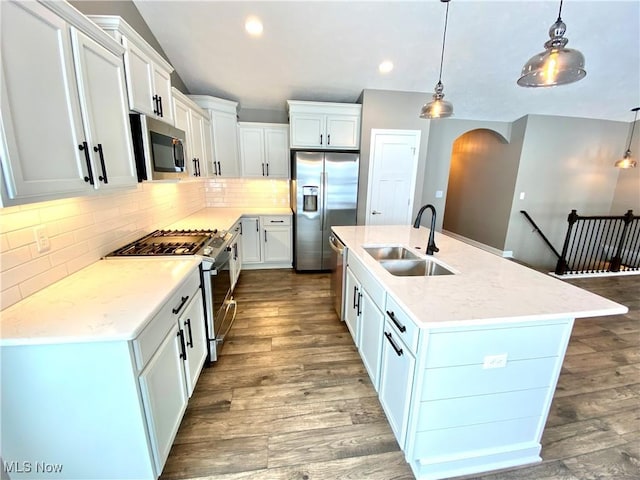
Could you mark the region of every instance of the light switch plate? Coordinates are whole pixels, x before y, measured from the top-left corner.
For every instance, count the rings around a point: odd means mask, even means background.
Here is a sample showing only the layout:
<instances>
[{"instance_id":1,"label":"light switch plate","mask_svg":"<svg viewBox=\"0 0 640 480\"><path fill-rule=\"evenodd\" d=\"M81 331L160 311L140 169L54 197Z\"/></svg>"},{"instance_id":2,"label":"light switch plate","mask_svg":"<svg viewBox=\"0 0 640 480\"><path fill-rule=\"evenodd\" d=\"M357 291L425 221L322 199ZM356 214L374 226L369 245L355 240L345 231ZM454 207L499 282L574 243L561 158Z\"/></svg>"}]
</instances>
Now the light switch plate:
<instances>
[{"instance_id":1,"label":"light switch plate","mask_svg":"<svg viewBox=\"0 0 640 480\"><path fill-rule=\"evenodd\" d=\"M50 248L50 242L46 232L46 229L44 225L41 225L34 227L33 232L34 230L34 235L36 243L37 251L40 253L47 252Z\"/></svg>"},{"instance_id":2,"label":"light switch plate","mask_svg":"<svg viewBox=\"0 0 640 480\"><path fill-rule=\"evenodd\" d=\"M503 368L506 367L507 361L507 356L508 356L505 352L504 354L494 355L488 355L484 357L483 365L483 369Z\"/></svg>"}]
</instances>

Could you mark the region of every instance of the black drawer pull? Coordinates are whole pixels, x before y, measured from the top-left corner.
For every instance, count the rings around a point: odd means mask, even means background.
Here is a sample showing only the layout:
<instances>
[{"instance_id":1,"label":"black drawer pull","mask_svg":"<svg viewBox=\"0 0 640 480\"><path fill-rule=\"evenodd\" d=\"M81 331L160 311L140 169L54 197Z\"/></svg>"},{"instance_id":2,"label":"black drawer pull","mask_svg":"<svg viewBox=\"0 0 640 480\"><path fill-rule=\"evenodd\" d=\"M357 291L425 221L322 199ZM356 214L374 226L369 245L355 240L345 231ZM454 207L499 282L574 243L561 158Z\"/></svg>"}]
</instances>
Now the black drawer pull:
<instances>
[{"instance_id":1,"label":"black drawer pull","mask_svg":"<svg viewBox=\"0 0 640 480\"><path fill-rule=\"evenodd\" d=\"M86 162L88 175L84 177L84 181L89 183L92 185L94 185L93 173L92 172L90 159L89 155L88 146L87 142L84 142L78 146L80 151L84 151L85 159Z\"/></svg>"},{"instance_id":2,"label":"black drawer pull","mask_svg":"<svg viewBox=\"0 0 640 480\"><path fill-rule=\"evenodd\" d=\"M102 144L98 143L97 146L94 146L94 152L97 152L99 155L100 162L103 175L98 177L100 181L105 182L103 183L108 184L108 180L107 176L105 163Z\"/></svg>"},{"instance_id":3,"label":"black drawer pull","mask_svg":"<svg viewBox=\"0 0 640 480\"><path fill-rule=\"evenodd\" d=\"M270 223L284 223L284 220L270 220Z\"/></svg>"},{"instance_id":4,"label":"black drawer pull","mask_svg":"<svg viewBox=\"0 0 640 480\"><path fill-rule=\"evenodd\" d=\"M354 286L353 301L353 308L356 309L357 307L357 303L358 293L357 295L358 287L356 286Z\"/></svg>"},{"instance_id":5,"label":"black drawer pull","mask_svg":"<svg viewBox=\"0 0 640 480\"><path fill-rule=\"evenodd\" d=\"M191 325L191 321L190 319L186 319L184 323L188 330L189 341L188 339L187 344L190 348L193 348L193 341Z\"/></svg>"},{"instance_id":6,"label":"black drawer pull","mask_svg":"<svg viewBox=\"0 0 640 480\"><path fill-rule=\"evenodd\" d=\"M180 348L181 350L180 355L180 359L186 360L187 356L186 353L186 348L185 344L184 333L182 329L180 329L177 334L180 340Z\"/></svg>"},{"instance_id":7,"label":"black drawer pull","mask_svg":"<svg viewBox=\"0 0 640 480\"><path fill-rule=\"evenodd\" d=\"M176 307L172 309L172 313L175 314L177 314L182 308L185 304L189 298L189 296L185 296L181 297L181 303Z\"/></svg>"},{"instance_id":8,"label":"black drawer pull","mask_svg":"<svg viewBox=\"0 0 640 480\"><path fill-rule=\"evenodd\" d=\"M386 311L387 315L388 315L399 330L402 334L406 331L406 327L399 322L395 316L394 312L392 311Z\"/></svg>"},{"instance_id":9,"label":"black drawer pull","mask_svg":"<svg viewBox=\"0 0 640 480\"><path fill-rule=\"evenodd\" d=\"M402 356L403 354L403 350L397 346L392 337L391 333L385 332L384 333L385 336L392 346L394 350L398 356Z\"/></svg>"}]
</instances>

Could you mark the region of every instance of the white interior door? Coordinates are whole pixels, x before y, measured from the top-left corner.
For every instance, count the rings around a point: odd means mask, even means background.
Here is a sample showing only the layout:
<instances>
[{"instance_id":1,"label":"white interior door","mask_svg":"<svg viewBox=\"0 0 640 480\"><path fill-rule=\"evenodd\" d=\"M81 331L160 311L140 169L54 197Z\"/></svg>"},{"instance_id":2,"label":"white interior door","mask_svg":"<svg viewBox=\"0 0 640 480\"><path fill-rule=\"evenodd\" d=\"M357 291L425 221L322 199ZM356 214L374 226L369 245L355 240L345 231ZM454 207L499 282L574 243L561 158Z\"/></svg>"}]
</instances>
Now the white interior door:
<instances>
[{"instance_id":1,"label":"white interior door","mask_svg":"<svg viewBox=\"0 0 640 480\"><path fill-rule=\"evenodd\" d=\"M418 161L421 130L386 130L372 129L367 205L367 224L374 225L390 225L411 223L411 219Z\"/></svg>"}]
</instances>

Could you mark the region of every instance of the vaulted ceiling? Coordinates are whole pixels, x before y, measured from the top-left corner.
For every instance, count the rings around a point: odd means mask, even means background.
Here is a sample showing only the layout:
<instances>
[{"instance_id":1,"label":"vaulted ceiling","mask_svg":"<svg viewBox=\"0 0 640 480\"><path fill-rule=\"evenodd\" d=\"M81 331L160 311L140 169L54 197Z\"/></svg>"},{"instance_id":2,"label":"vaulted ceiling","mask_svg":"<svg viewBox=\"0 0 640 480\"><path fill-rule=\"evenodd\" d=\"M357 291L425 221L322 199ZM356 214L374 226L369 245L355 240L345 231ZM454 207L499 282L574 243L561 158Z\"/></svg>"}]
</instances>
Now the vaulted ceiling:
<instances>
[{"instance_id":1,"label":"vaulted ceiling","mask_svg":"<svg viewBox=\"0 0 640 480\"><path fill-rule=\"evenodd\" d=\"M246 109L284 110L288 99L345 102L355 102L363 89L377 89L425 92L425 102L429 100L438 76L446 4L436 0L412 1L176 1L134 0L135 4L191 93L208 94L238 101ZM559 1L526 0L451 0L443 76L445 98L453 103L455 118L510 121L527 114L543 114L607 119L629 122L634 118L629 109L640 104L640 0L565 0L561 16L567 26L568 47L580 50L585 55L587 76L577 83L549 88L523 88L516 85L521 68L530 57L543 50L550 26L557 18ZM261 37L249 37L244 28L245 21L251 14L261 18L264 28ZM388 74L380 74L377 67L384 59L393 62L395 68Z\"/></svg>"}]
</instances>

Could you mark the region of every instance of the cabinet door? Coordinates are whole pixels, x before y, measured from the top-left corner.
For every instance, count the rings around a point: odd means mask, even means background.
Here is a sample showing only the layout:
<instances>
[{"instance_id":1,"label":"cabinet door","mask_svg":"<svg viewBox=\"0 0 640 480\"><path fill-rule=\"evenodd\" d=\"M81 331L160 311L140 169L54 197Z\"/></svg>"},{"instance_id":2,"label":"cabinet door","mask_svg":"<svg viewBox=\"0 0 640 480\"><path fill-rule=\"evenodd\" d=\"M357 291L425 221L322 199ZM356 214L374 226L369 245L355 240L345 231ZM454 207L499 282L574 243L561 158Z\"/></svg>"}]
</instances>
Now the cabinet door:
<instances>
[{"instance_id":1,"label":"cabinet door","mask_svg":"<svg viewBox=\"0 0 640 480\"><path fill-rule=\"evenodd\" d=\"M240 155L243 177L262 177L266 176L266 166L264 136L264 129L260 127L254 127L240 126L238 129L240 149Z\"/></svg>"},{"instance_id":2,"label":"cabinet door","mask_svg":"<svg viewBox=\"0 0 640 480\"><path fill-rule=\"evenodd\" d=\"M88 184L83 181L88 172L84 156L78 147L85 139L83 131L74 70L69 27L65 22L47 8L35 2L12 2L4 1L0 3L1 57L0 81L1 95L1 160L8 197L18 200L86 192Z\"/></svg>"},{"instance_id":3,"label":"cabinet door","mask_svg":"<svg viewBox=\"0 0 640 480\"><path fill-rule=\"evenodd\" d=\"M243 264L258 263L262 262L261 249L260 228L259 217L248 217L241 220L242 230L241 228L242 240L241 244L242 248L242 252L241 255Z\"/></svg>"},{"instance_id":4,"label":"cabinet door","mask_svg":"<svg viewBox=\"0 0 640 480\"><path fill-rule=\"evenodd\" d=\"M359 344L358 339L359 303L361 293L359 283L357 279L350 268L347 267L344 288L343 297L345 300L345 322L350 332L356 346Z\"/></svg>"},{"instance_id":5,"label":"cabinet door","mask_svg":"<svg viewBox=\"0 0 640 480\"><path fill-rule=\"evenodd\" d=\"M291 235L292 237L291 227L283 226L265 226L263 230L264 248L263 262L292 262L292 246Z\"/></svg>"},{"instance_id":6,"label":"cabinet door","mask_svg":"<svg viewBox=\"0 0 640 480\"><path fill-rule=\"evenodd\" d=\"M191 109L190 115L191 123L191 135L193 148L192 150L193 154L191 155L197 160L197 172L197 176L206 176L206 167L207 161L204 144L204 118L198 113Z\"/></svg>"},{"instance_id":7,"label":"cabinet door","mask_svg":"<svg viewBox=\"0 0 640 480\"><path fill-rule=\"evenodd\" d=\"M176 322L148 364L139 377L143 403L147 420L152 447L157 472L161 472L165 463L187 405L188 398L185 381L183 361L180 357L181 353L178 324Z\"/></svg>"},{"instance_id":8,"label":"cabinet door","mask_svg":"<svg viewBox=\"0 0 640 480\"><path fill-rule=\"evenodd\" d=\"M155 65L153 67L153 81L154 95L158 96L159 111L158 115L158 119L162 120L172 125L174 124L174 120L172 108L171 79L169 73Z\"/></svg>"},{"instance_id":9,"label":"cabinet door","mask_svg":"<svg viewBox=\"0 0 640 480\"><path fill-rule=\"evenodd\" d=\"M205 360L207 352L204 314L201 289L198 289L179 319L179 325L182 330L184 335L186 354L185 367L187 392L189 397L191 397Z\"/></svg>"},{"instance_id":10,"label":"cabinet door","mask_svg":"<svg viewBox=\"0 0 640 480\"><path fill-rule=\"evenodd\" d=\"M267 176L273 178L289 178L289 164L290 164L288 131L288 127L274 128L269 127L264 129L264 137L266 172Z\"/></svg>"},{"instance_id":11,"label":"cabinet door","mask_svg":"<svg viewBox=\"0 0 640 480\"><path fill-rule=\"evenodd\" d=\"M239 165L237 138L237 120L235 115L222 112L217 112L213 111L212 116L214 153L217 166L216 174L220 176L229 177L238 177L240 172Z\"/></svg>"},{"instance_id":12,"label":"cabinet door","mask_svg":"<svg viewBox=\"0 0 640 480\"><path fill-rule=\"evenodd\" d=\"M327 135L326 144L327 148L359 148L360 130L360 117L356 115L329 115L326 120L327 124L326 131Z\"/></svg>"},{"instance_id":13,"label":"cabinet door","mask_svg":"<svg viewBox=\"0 0 640 480\"><path fill-rule=\"evenodd\" d=\"M381 362L384 316L383 314L368 294L364 289L360 298L361 304L361 311L359 341L358 347L364 364L368 372L375 389L378 391L379 387L380 366Z\"/></svg>"},{"instance_id":14,"label":"cabinet door","mask_svg":"<svg viewBox=\"0 0 640 480\"><path fill-rule=\"evenodd\" d=\"M230 262L230 266L232 289L233 290L239 278L242 266L242 235L240 235L241 229L240 221L233 226L231 231L238 233L235 242L231 245L232 251L232 257Z\"/></svg>"},{"instance_id":15,"label":"cabinet door","mask_svg":"<svg viewBox=\"0 0 640 480\"><path fill-rule=\"evenodd\" d=\"M177 98L173 98L175 127L185 132L185 143L184 147L185 153L185 165L192 176L194 172L193 157L194 159L193 146L193 138L190 119L190 109L187 105L183 103Z\"/></svg>"},{"instance_id":16,"label":"cabinet door","mask_svg":"<svg viewBox=\"0 0 640 480\"><path fill-rule=\"evenodd\" d=\"M131 42L124 38L123 43L126 49L124 56L126 68L126 76L128 97L130 109L143 114L156 117L157 113L155 104L152 98L154 94L152 89L153 77L153 67L151 62L146 55Z\"/></svg>"},{"instance_id":17,"label":"cabinet door","mask_svg":"<svg viewBox=\"0 0 640 480\"><path fill-rule=\"evenodd\" d=\"M95 188L107 188L128 185L135 185L137 181L129 122L124 75L124 66L121 58L113 54L82 33L72 28L72 38L81 105L86 135L93 161L92 160Z\"/></svg>"},{"instance_id":18,"label":"cabinet door","mask_svg":"<svg viewBox=\"0 0 640 480\"><path fill-rule=\"evenodd\" d=\"M212 128L210 120L204 117L203 122L203 145L204 157L201 163L202 173L203 176L210 176L215 175L215 169L213 164L215 160L213 151Z\"/></svg>"},{"instance_id":19,"label":"cabinet door","mask_svg":"<svg viewBox=\"0 0 640 480\"><path fill-rule=\"evenodd\" d=\"M408 415L415 364L415 359L405 346L397 337L389 323L385 322L382 341L382 361L380 378L379 397L385 413L400 447L404 451Z\"/></svg>"},{"instance_id":20,"label":"cabinet door","mask_svg":"<svg viewBox=\"0 0 640 480\"><path fill-rule=\"evenodd\" d=\"M321 147L326 145L325 124L325 116L321 114L296 114L291 116L290 122L291 142L291 148L310 147Z\"/></svg>"}]
</instances>

